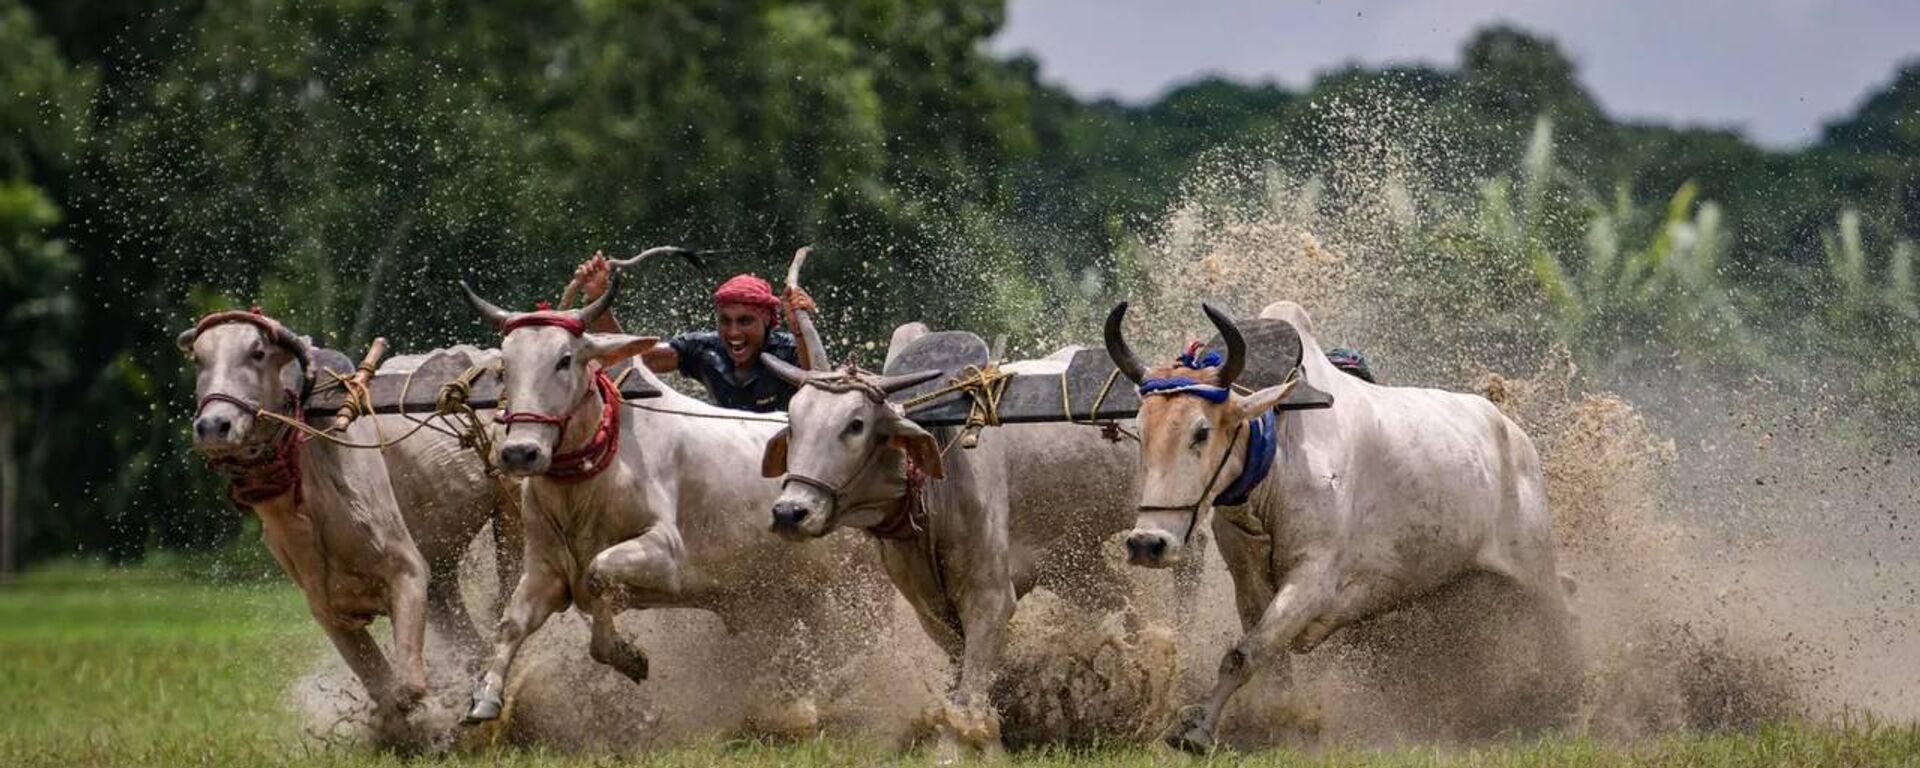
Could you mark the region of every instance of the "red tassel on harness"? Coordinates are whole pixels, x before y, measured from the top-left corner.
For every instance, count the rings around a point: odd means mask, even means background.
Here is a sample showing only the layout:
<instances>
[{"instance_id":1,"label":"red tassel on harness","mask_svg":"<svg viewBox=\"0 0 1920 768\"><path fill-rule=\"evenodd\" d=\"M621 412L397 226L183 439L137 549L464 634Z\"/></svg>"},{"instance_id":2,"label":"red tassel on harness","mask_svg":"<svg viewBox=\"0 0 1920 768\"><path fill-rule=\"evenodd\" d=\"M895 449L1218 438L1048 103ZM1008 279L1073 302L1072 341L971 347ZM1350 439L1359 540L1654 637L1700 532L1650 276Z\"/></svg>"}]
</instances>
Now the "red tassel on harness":
<instances>
[{"instance_id":1,"label":"red tassel on harness","mask_svg":"<svg viewBox=\"0 0 1920 768\"><path fill-rule=\"evenodd\" d=\"M904 461L904 470L906 482L905 494L897 506L886 515L877 525L867 528L867 532L877 538L900 541L913 539L926 527L927 517L924 501L928 476L909 455Z\"/></svg>"}]
</instances>

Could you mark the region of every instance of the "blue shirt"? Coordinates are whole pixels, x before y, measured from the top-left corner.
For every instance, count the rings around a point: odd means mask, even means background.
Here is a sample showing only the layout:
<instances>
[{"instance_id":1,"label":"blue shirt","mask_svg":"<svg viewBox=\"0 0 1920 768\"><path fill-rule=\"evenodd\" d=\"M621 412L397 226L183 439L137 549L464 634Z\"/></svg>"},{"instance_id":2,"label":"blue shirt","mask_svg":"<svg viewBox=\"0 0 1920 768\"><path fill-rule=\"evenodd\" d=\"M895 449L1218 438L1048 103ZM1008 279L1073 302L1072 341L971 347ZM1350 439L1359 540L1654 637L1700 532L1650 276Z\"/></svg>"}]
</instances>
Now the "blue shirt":
<instances>
[{"instance_id":1,"label":"blue shirt","mask_svg":"<svg viewBox=\"0 0 1920 768\"><path fill-rule=\"evenodd\" d=\"M724 343L717 332L704 331L681 334L667 341L678 357L678 373L703 383L718 406L756 412L784 411L796 389L755 361L750 367L737 371ZM761 351L798 366L797 339L788 331L772 330L765 337Z\"/></svg>"}]
</instances>

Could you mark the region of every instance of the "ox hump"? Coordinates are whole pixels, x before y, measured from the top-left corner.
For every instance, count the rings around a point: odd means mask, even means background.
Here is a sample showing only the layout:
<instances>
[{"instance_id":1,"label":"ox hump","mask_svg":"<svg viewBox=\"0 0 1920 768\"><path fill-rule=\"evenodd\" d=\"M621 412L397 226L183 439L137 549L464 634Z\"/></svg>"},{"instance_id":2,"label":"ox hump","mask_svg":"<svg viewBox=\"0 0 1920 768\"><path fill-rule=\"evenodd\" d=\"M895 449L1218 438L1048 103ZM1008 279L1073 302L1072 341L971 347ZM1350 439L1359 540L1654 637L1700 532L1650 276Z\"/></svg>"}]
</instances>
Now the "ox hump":
<instances>
[{"instance_id":1,"label":"ox hump","mask_svg":"<svg viewBox=\"0 0 1920 768\"><path fill-rule=\"evenodd\" d=\"M1284 320L1291 324L1301 333L1307 335L1314 335L1314 329L1311 317L1303 306L1293 301L1287 300L1280 300L1269 304L1260 312L1259 317L1263 318Z\"/></svg>"}]
</instances>

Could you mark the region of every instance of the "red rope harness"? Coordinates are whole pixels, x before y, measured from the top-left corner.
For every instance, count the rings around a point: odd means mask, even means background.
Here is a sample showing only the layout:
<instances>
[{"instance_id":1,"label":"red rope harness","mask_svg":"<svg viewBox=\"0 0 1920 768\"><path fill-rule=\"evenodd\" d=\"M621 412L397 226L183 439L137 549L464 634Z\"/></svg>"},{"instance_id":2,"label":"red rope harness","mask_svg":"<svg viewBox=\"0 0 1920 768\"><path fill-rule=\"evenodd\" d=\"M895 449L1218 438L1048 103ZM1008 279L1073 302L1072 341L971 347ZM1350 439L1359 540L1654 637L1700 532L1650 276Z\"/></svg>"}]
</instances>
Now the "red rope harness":
<instances>
[{"instance_id":1,"label":"red rope harness","mask_svg":"<svg viewBox=\"0 0 1920 768\"><path fill-rule=\"evenodd\" d=\"M928 476L909 456L904 459L904 471L906 479L905 494L898 504L877 524L864 530L877 538L900 541L914 539L924 528L927 519L924 500Z\"/></svg>"},{"instance_id":2,"label":"red rope harness","mask_svg":"<svg viewBox=\"0 0 1920 768\"><path fill-rule=\"evenodd\" d=\"M296 508L303 500L299 459L299 450L307 439L299 430L282 425L280 438L270 458L246 459L227 457L209 459L209 466L229 477L228 495L233 502L242 506L255 507L290 492L294 495L293 501ZM202 410L208 402L221 401L232 403L252 413L261 409L236 397L213 392L199 402ZM304 409L297 394L287 391L292 419L304 421Z\"/></svg>"},{"instance_id":3,"label":"red rope harness","mask_svg":"<svg viewBox=\"0 0 1920 768\"><path fill-rule=\"evenodd\" d=\"M543 301L536 312L519 315L507 321L501 328L503 336L520 327L533 326L552 326L562 328L577 337L585 333L585 324L579 319L570 315L548 311L548 304Z\"/></svg>"},{"instance_id":4,"label":"red rope harness","mask_svg":"<svg viewBox=\"0 0 1920 768\"><path fill-rule=\"evenodd\" d=\"M582 482L595 476L612 464L619 448L621 395L614 380L603 370L596 373L594 382L599 391L602 402L602 412L600 421L588 442L577 450L556 454L551 460L544 476L557 482L571 484ZM532 413L508 413L501 418L509 424L518 421L564 425L566 418Z\"/></svg>"}]
</instances>

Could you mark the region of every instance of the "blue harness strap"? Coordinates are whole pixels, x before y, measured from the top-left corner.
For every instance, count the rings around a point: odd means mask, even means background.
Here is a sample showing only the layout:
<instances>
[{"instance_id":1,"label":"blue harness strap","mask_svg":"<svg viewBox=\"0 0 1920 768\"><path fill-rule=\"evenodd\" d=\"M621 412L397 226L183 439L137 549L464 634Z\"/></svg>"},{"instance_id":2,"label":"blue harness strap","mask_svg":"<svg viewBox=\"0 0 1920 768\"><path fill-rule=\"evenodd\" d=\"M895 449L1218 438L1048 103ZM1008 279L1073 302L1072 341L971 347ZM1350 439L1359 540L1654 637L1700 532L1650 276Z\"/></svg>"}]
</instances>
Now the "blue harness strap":
<instances>
[{"instance_id":1,"label":"blue harness strap","mask_svg":"<svg viewBox=\"0 0 1920 768\"><path fill-rule=\"evenodd\" d=\"M1243 471L1229 486L1216 496L1213 502L1216 506L1232 506L1244 504L1251 491L1258 487L1271 470L1278 447L1276 438L1277 412L1270 410L1250 422L1250 428Z\"/></svg>"},{"instance_id":2,"label":"blue harness strap","mask_svg":"<svg viewBox=\"0 0 1920 768\"><path fill-rule=\"evenodd\" d=\"M1183 394L1197 396L1216 404L1224 403L1230 394L1228 389L1202 383L1189 377L1173 377L1171 378L1148 379L1139 384L1138 391L1141 396Z\"/></svg>"}]
</instances>

